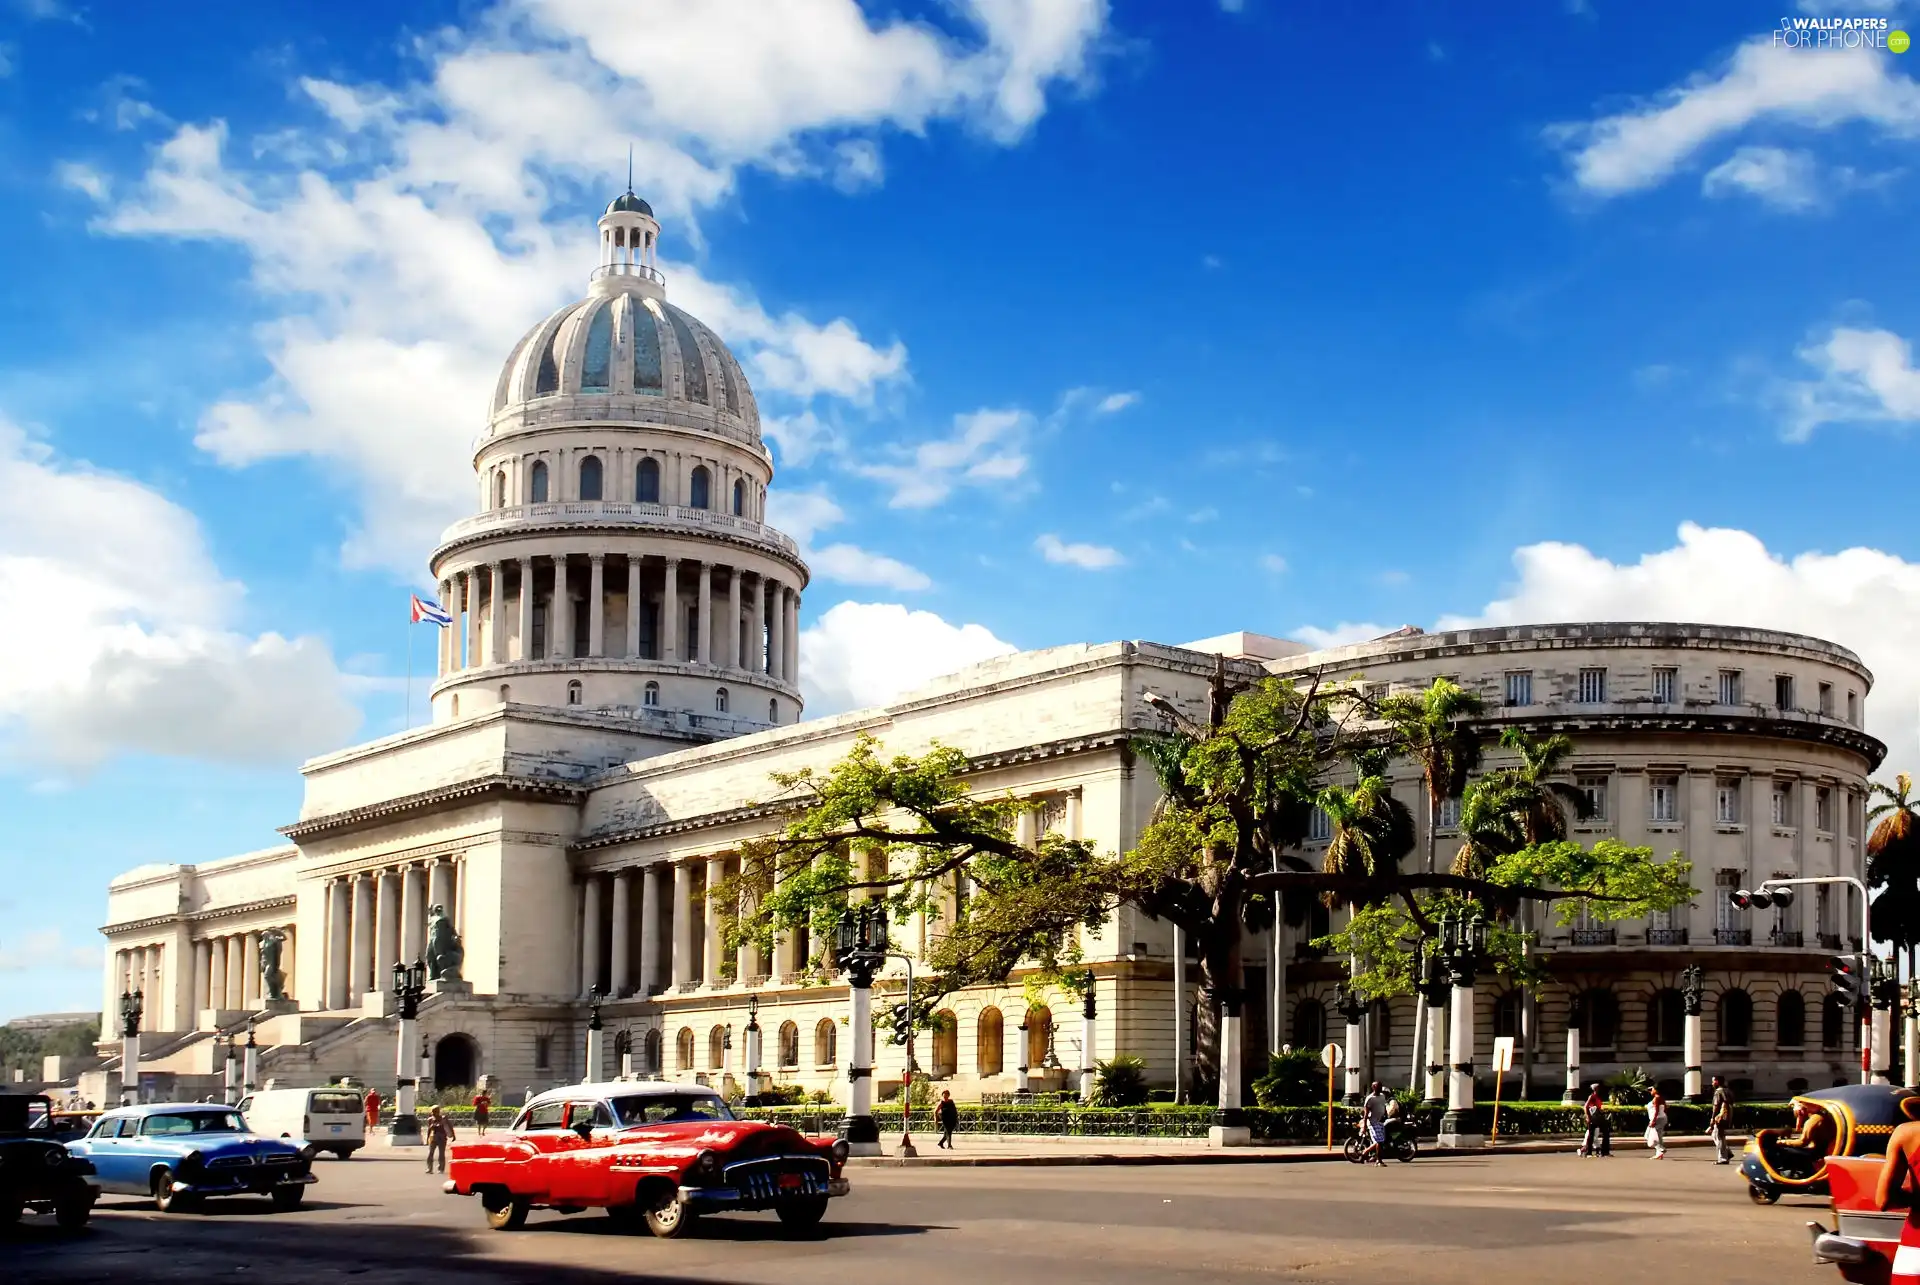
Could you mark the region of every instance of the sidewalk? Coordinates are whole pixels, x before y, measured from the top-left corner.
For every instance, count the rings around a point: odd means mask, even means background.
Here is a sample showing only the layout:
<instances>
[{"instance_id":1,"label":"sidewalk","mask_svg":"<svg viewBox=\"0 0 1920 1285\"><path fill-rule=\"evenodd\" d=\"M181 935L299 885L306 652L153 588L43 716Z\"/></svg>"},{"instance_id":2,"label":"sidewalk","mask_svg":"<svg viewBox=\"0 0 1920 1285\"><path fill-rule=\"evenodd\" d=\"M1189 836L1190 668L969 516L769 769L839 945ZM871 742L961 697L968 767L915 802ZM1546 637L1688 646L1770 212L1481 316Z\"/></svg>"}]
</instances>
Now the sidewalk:
<instances>
[{"instance_id":1,"label":"sidewalk","mask_svg":"<svg viewBox=\"0 0 1920 1285\"><path fill-rule=\"evenodd\" d=\"M915 1157L899 1156L897 1135L882 1140L885 1155L849 1158L849 1167L972 1167L1308 1163L1344 1161L1342 1137L1331 1152L1323 1144L1210 1148L1203 1138L1116 1138L992 1135L957 1135L953 1152L934 1147L935 1135L914 1135ZM1578 1137L1534 1138L1473 1148L1442 1148L1422 1140L1419 1156L1469 1157L1499 1155L1572 1154L1581 1143ZM1711 1140L1704 1136L1669 1137L1669 1149L1708 1147ZM1636 1139L1631 1146L1616 1146L1616 1153L1631 1154L1642 1149ZM1729 1143L1737 1150L1745 1145L1746 1137L1729 1135Z\"/></svg>"}]
</instances>

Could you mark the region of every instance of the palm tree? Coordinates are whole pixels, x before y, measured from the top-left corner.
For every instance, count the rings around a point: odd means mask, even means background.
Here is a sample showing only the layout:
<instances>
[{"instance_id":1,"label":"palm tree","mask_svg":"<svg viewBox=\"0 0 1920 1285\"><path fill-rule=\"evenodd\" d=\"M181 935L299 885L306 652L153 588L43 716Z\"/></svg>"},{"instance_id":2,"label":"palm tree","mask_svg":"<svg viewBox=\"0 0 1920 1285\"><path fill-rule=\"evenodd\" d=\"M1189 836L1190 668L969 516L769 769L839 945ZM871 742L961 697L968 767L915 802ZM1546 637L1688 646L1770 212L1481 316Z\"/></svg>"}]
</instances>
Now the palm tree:
<instances>
[{"instance_id":1,"label":"palm tree","mask_svg":"<svg viewBox=\"0 0 1920 1285\"><path fill-rule=\"evenodd\" d=\"M1330 840L1323 858L1323 870L1330 873L1357 872L1369 875L1392 870L1415 848L1413 819L1409 809L1392 795L1381 755L1373 754L1356 758L1356 781L1351 787L1327 786L1315 797L1318 805L1326 814L1330 824ZM1359 975L1362 961L1355 954L1349 959L1350 977ZM1357 904L1349 902L1350 916ZM1371 1039L1363 1046L1371 1049Z\"/></svg>"},{"instance_id":2,"label":"palm tree","mask_svg":"<svg viewBox=\"0 0 1920 1285\"><path fill-rule=\"evenodd\" d=\"M1436 867L1436 834L1438 813L1444 801L1461 794L1480 757L1480 734L1470 721L1485 712L1481 699L1443 676L1418 695L1392 696L1380 704L1380 714L1395 725L1405 739L1406 752L1421 765L1428 807L1425 868L1431 873Z\"/></svg>"},{"instance_id":3,"label":"palm tree","mask_svg":"<svg viewBox=\"0 0 1920 1285\"><path fill-rule=\"evenodd\" d=\"M1453 867L1455 873L1468 874L1484 869L1488 857L1566 838L1568 831L1567 808L1582 820L1591 815L1592 805L1583 790L1553 778L1573 748L1572 740L1561 733L1537 738L1516 727L1503 729L1499 742L1520 756L1518 765L1491 772L1468 788L1462 810L1462 828L1465 839Z\"/></svg>"},{"instance_id":4,"label":"palm tree","mask_svg":"<svg viewBox=\"0 0 1920 1285\"><path fill-rule=\"evenodd\" d=\"M1882 891L1872 904L1871 925L1873 935L1909 952L1909 976L1913 976L1914 954L1920 943L1920 798L1913 797L1911 776L1899 773L1892 788L1880 782L1871 782L1869 798L1883 800L1868 809L1867 820L1875 823L1867 839L1867 884Z\"/></svg>"}]
</instances>

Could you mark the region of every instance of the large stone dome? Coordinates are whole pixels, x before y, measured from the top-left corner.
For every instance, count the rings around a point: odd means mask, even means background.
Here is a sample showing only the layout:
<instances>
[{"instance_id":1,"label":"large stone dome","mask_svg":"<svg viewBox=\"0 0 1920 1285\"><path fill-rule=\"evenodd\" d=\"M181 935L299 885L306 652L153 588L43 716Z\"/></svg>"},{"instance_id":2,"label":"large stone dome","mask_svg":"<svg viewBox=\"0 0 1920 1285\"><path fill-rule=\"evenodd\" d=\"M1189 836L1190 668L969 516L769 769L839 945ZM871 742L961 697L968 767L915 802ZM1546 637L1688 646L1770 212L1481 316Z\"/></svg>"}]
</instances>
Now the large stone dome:
<instances>
[{"instance_id":1,"label":"large stone dome","mask_svg":"<svg viewBox=\"0 0 1920 1285\"><path fill-rule=\"evenodd\" d=\"M658 284L646 277L609 275L597 278L590 296L561 308L532 328L515 346L502 371L492 403L492 426L496 434L535 420L651 421L709 431L758 443L760 434L757 406L737 359L707 325L659 297Z\"/></svg>"}]
</instances>

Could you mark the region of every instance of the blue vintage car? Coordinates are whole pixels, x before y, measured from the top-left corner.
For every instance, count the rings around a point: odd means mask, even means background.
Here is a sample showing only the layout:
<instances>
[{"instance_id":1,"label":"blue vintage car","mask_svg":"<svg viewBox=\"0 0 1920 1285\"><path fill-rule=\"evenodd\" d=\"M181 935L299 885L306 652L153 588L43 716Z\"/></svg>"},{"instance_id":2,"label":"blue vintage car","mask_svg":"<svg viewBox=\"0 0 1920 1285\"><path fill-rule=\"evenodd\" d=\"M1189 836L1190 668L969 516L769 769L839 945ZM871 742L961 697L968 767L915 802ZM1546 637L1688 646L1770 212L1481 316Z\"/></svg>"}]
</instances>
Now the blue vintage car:
<instances>
[{"instance_id":1,"label":"blue vintage car","mask_svg":"<svg viewBox=\"0 0 1920 1285\"><path fill-rule=\"evenodd\" d=\"M190 1209L206 1197L254 1194L270 1196L276 1209L292 1209L300 1204L307 1184L314 1182L308 1157L292 1142L255 1135L235 1108L212 1104L146 1104L103 1113L85 1137L68 1144L69 1153L88 1159L104 1192L147 1195L163 1213Z\"/></svg>"}]
</instances>

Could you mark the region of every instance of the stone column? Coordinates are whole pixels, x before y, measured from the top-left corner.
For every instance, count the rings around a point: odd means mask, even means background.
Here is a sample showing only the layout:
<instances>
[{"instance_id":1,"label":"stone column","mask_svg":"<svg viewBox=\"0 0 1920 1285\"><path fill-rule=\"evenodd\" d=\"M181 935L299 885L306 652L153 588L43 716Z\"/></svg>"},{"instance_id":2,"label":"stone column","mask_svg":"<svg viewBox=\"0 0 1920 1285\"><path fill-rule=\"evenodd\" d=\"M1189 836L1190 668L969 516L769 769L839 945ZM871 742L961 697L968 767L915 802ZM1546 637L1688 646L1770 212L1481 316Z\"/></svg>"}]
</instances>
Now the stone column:
<instances>
[{"instance_id":1,"label":"stone column","mask_svg":"<svg viewBox=\"0 0 1920 1285\"><path fill-rule=\"evenodd\" d=\"M479 570L477 566L462 573L464 585L463 595L466 612L467 669L478 669L485 665L482 634L482 616L480 610L480 587Z\"/></svg>"},{"instance_id":2,"label":"stone column","mask_svg":"<svg viewBox=\"0 0 1920 1285\"><path fill-rule=\"evenodd\" d=\"M440 906L451 921L454 914L455 893L453 884L454 868L450 860L442 858L433 861L428 865L427 882L427 905L429 909L436 905Z\"/></svg>"},{"instance_id":3,"label":"stone column","mask_svg":"<svg viewBox=\"0 0 1920 1285\"><path fill-rule=\"evenodd\" d=\"M742 593L742 573L738 567L730 568L725 651L719 662L737 669L744 667L741 639Z\"/></svg>"},{"instance_id":4,"label":"stone column","mask_svg":"<svg viewBox=\"0 0 1920 1285\"><path fill-rule=\"evenodd\" d=\"M489 608L488 631L488 657L491 664L505 664L509 657L506 642L504 602L504 564L498 560L489 564L488 575Z\"/></svg>"},{"instance_id":5,"label":"stone column","mask_svg":"<svg viewBox=\"0 0 1920 1285\"><path fill-rule=\"evenodd\" d=\"M663 952L663 936L671 933L671 913L670 906L672 879L667 863L655 862L645 867L645 884L642 904L639 993L644 997L653 993L662 985L661 967Z\"/></svg>"},{"instance_id":6,"label":"stone column","mask_svg":"<svg viewBox=\"0 0 1920 1285\"><path fill-rule=\"evenodd\" d=\"M437 644L438 676L444 677L451 672L453 665L455 630L448 628L436 628ZM452 611L452 580L443 578L437 585L438 601L443 609Z\"/></svg>"},{"instance_id":7,"label":"stone column","mask_svg":"<svg viewBox=\"0 0 1920 1285\"><path fill-rule=\"evenodd\" d=\"M604 568L605 554L592 552L589 556L590 564L589 591L589 633L588 654L593 657L606 656L604 617Z\"/></svg>"},{"instance_id":8,"label":"stone column","mask_svg":"<svg viewBox=\"0 0 1920 1285\"><path fill-rule=\"evenodd\" d=\"M226 1009L227 961L227 951L224 938L214 938L207 942L210 957L208 994L204 1007L214 1010Z\"/></svg>"},{"instance_id":9,"label":"stone column","mask_svg":"<svg viewBox=\"0 0 1920 1285\"><path fill-rule=\"evenodd\" d=\"M348 1003L357 1006L362 1002L369 987L369 980L373 973L374 891L372 877L364 874L354 877L351 924L351 972Z\"/></svg>"},{"instance_id":10,"label":"stone column","mask_svg":"<svg viewBox=\"0 0 1920 1285\"><path fill-rule=\"evenodd\" d=\"M640 646L642 603L642 560L637 556L629 556L627 562L626 655L633 658L640 657Z\"/></svg>"},{"instance_id":11,"label":"stone column","mask_svg":"<svg viewBox=\"0 0 1920 1285\"><path fill-rule=\"evenodd\" d=\"M1871 1012L1871 1084L1891 1084L1893 1075L1893 1050L1892 1031L1895 999L1893 994L1884 992L1873 996Z\"/></svg>"},{"instance_id":12,"label":"stone column","mask_svg":"<svg viewBox=\"0 0 1920 1285\"><path fill-rule=\"evenodd\" d=\"M398 912L398 877L394 871L382 871L375 876L377 887L376 919L374 924L376 945L372 984L376 990L384 993L390 989L393 968L398 959L399 939L397 918Z\"/></svg>"},{"instance_id":13,"label":"stone column","mask_svg":"<svg viewBox=\"0 0 1920 1285\"><path fill-rule=\"evenodd\" d=\"M766 658L764 650L764 641L767 580L763 577L756 577L753 596L749 612L745 657L742 667L753 673L764 673L766 669Z\"/></svg>"},{"instance_id":14,"label":"stone column","mask_svg":"<svg viewBox=\"0 0 1920 1285\"><path fill-rule=\"evenodd\" d=\"M704 941L703 982L710 988L725 984L722 973L723 957L720 908L713 896L715 888L725 879L725 860L719 856L707 859L706 894L704 905Z\"/></svg>"},{"instance_id":15,"label":"stone column","mask_svg":"<svg viewBox=\"0 0 1920 1285\"><path fill-rule=\"evenodd\" d=\"M800 593L796 588L787 593L788 613L788 627L786 631L788 662L785 672L789 682L798 687L800 679L799 654L799 627L798 614L800 607ZM1072 837L1078 837L1077 830L1072 832ZM1077 794L1071 798L1077 800Z\"/></svg>"},{"instance_id":16,"label":"stone column","mask_svg":"<svg viewBox=\"0 0 1920 1285\"><path fill-rule=\"evenodd\" d=\"M623 869L615 873L613 878L611 916L611 948L609 992L614 998L628 994L630 977L631 876L629 871Z\"/></svg>"},{"instance_id":17,"label":"stone column","mask_svg":"<svg viewBox=\"0 0 1920 1285\"><path fill-rule=\"evenodd\" d=\"M1581 1035L1578 1020L1578 1004L1571 1009L1566 1034L1565 1063L1566 1075L1566 1086L1562 1100L1569 1103L1584 1101L1581 1083Z\"/></svg>"},{"instance_id":18,"label":"stone column","mask_svg":"<svg viewBox=\"0 0 1920 1285\"><path fill-rule=\"evenodd\" d=\"M681 660L678 627L680 610L679 606L678 583L679 559L669 557L665 561L664 583L661 597L660 644L661 659Z\"/></svg>"},{"instance_id":19,"label":"stone column","mask_svg":"<svg viewBox=\"0 0 1920 1285\"><path fill-rule=\"evenodd\" d=\"M580 992L584 997L598 982L601 947L600 918L600 877L596 874L588 874L584 880L580 967Z\"/></svg>"},{"instance_id":20,"label":"stone column","mask_svg":"<svg viewBox=\"0 0 1920 1285\"><path fill-rule=\"evenodd\" d=\"M767 673L770 678L784 679L785 656L784 637L785 613L784 605L785 587L777 582L770 584L770 599L768 604L767 621L768 638L767 647Z\"/></svg>"},{"instance_id":21,"label":"stone column","mask_svg":"<svg viewBox=\"0 0 1920 1285\"><path fill-rule=\"evenodd\" d=\"M236 933L227 937L227 986L225 1007L231 1010L242 1010L245 1006L245 937ZM344 911L341 926L344 932ZM344 952L342 958L344 967Z\"/></svg>"},{"instance_id":22,"label":"stone column","mask_svg":"<svg viewBox=\"0 0 1920 1285\"><path fill-rule=\"evenodd\" d=\"M348 1004L349 987L348 886L344 880L336 880L328 885L328 930L326 1007L330 1010L345 1009ZM231 959L228 967L232 971Z\"/></svg>"},{"instance_id":23,"label":"stone column","mask_svg":"<svg viewBox=\"0 0 1920 1285\"><path fill-rule=\"evenodd\" d=\"M1702 1045L1702 1016L1698 1006L1690 1004L1685 1011L1683 1025L1683 1092L1687 1100L1696 1102L1702 1100L1703 1084Z\"/></svg>"},{"instance_id":24,"label":"stone column","mask_svg":"<svg viewBox=\"0 0 1920 1285\"><path fill-rule=\"evenodd\" d=\"M713 663L711 595L713 563L701 562L696 565L697 624L696 661L705 667Z\"/></svg>"},{"instance_id":25,"label":"stone column","mask_svg":"<svg viewBox=\"0 0 1920 1285\"><path fill-rule=\"evenodd\" d=\"M402 962L410 964L421 958L424 951L424 874L417 866L409 865L401 871L400 956Z\"/></svg>"},{"instance_id":26,"label":"stone column","mask_svg":"<svg viewBox=\"0 0 1920 1285\"><path fill-rule=\"evenodd\" d=\"M1475 1035L1474 977L1470 964L1465 968L1456 968L1452 980L1449 1052L1450 1070L1447 1114L1443 1118L1441 1131L1444 1138L1458 1138L1464 1143L1480 1138L1472 1123L1475 1081L1474 1069Z\"/></svg>"},{"instance_id":27,"label":"stone column","mask_svg":"<svg viewBox=\"0 0 1920 1285\"><path fill-rule=\"evenodd\" d=\"M534 596L533 560L529 557L518 560L519 576L519 592L516 604L518 641L516 649L506 648L503 643L502 658L523 661L532 659Z\"/></svg>"},{"instance_id":28,"label":"stone column","mask_svg":"<svg viewBox=\"0 0 1920 1285\"><path fill-rule=\"evenodd\" d=\"M1430 1104L1439 1105L1445 1102L1447 1093L1447 1068L1441 1051L1446 1048L1446 1028L1448 987L1436 987L1436 994L1429 995L1427 1007L1425 1101Z\"/></svg>"},{"instance_id":29,"label":"stone column","mask_svg":"<svg viewBox=\"0 0 1920 1285\"><path fill-rule=\"evenodd\" d=\"M553 557L554 585L551 593L547 634L547 653L549 658L572 658L574 649L572 643L572 614L568 576L567 558L563 555Z\"/></svg>"},{"instance_id":30,"label":"stone column","mask_svg":"<svg viewBox=\"0 0 1920 1285\"><path fill-rule=\"evenodd\" d=\"M259 935L257 931L249 931L243 939L243 1006L249 1009L256 1008L262 992L259 964Z\"/></svg>"},{"instance_id":31,"label":"stone column","mask_svg":"<svg viewBox=\"0 0 1920 1285\"><path fill-rule=\"evenodd\" d=\"M211 1000L210 972L211 968L211 943L205 938L193 942L192 1021L197 1028L200 1010L215 1007Z\"/></svg>"},{"instance_id":32,"label":"stone column","mask_svg":"<svg viewBox=\"0 0 1920 1285\"><path fill-rule=\"evenodd\" d=\"M698 949L692 902L692 866L690 861L682 860L673 864L673 897L671 913L672 933L672 983L676 988L692 981Z\"/></svg>"}]
</instances>

